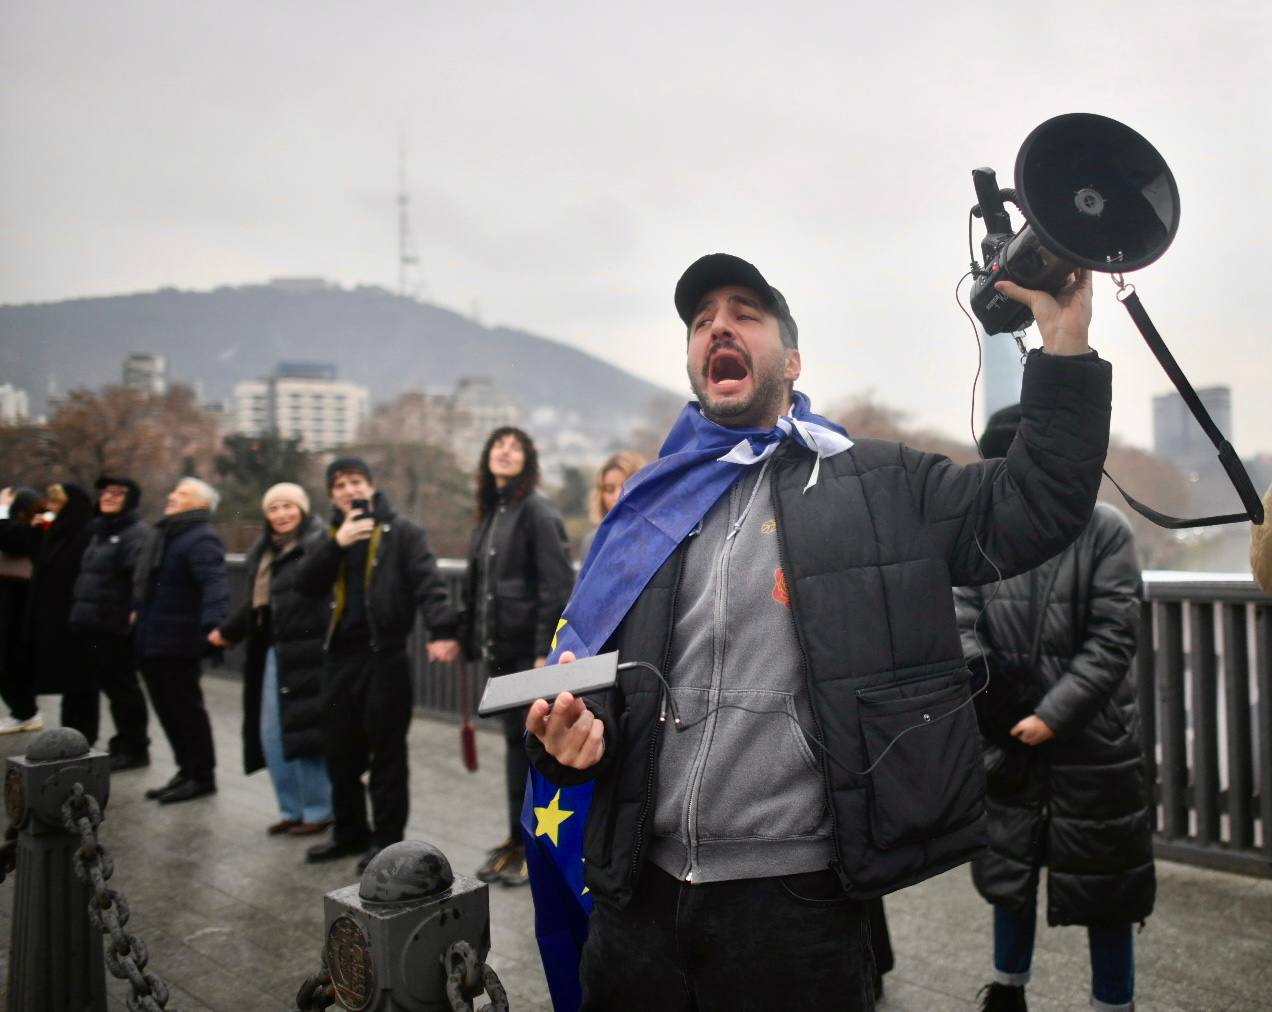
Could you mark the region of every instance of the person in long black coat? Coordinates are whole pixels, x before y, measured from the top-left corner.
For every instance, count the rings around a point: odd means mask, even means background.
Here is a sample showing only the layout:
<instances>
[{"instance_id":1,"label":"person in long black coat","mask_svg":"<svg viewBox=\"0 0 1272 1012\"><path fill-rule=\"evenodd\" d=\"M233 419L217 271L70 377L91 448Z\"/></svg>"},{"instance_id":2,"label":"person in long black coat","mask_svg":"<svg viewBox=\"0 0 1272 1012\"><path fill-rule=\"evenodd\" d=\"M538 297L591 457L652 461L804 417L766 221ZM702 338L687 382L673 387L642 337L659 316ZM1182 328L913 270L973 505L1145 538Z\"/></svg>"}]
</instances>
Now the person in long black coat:
<instances>
[{"instance_id":1,"label":"person in long black coat","mask_svg":"<svg viewBox=\"0 0 1272 1012\"><path fill-rule=\"evenodd\" d=\"M81 639L95 689L107 694L116 731L109 743L112 771L149 766L148 709L138 679L131 620L134 565L150 528L139 519L141 491L137 483L126 477L103 475L94 483L98 494L97 514L90 527L90 537L74 587L69 628ZM97 719L98 699L96 691L84 700L85 711L91 706L94 725Z\"/></svg>"},{"instance_id":2,"label":"person in long black coat","mask_svg":"<svg viewBox=\"0 0 1272 1012\"><path fill-rule=\"evenodd\" d=\"M462 639L469 660L486 662L491 678L544 665L560 615L573 587L574 575L563 521L553 504L536 490L539 479L537 451L530 436L520 429L502 426L489 435L479 462L477 489L478 524L471 537L463 596ZM482 881L519 885L529 882L519 818L530 763L524 747L524 713L512 712L501 715L506 741L505 776L509 837L491 850L477 875Z\"/></svg>"},{"instance_id":3,"label":"person in long black coat","mask_svg":"<svg viewBox=\"0 0 1272 1012\"><path fill-rule=\"evenodd\" d=\"M74 588L85 550L91 538L92 502L88 492L76 483L67 482L48 488L49 507L56 507L56 517L44 536L35 560L27 607L26 629L34 654L37 694L62 694L61 723L83 733L91 746L96 740L99 730L97 687L87 663L83 639L72 632L69 622Z\"/></svg>"},{"instance_id":4,"label":"person in long black coat","mask_svg":"<svg viewBox=\"0 0 1272 1012\"><path fill-rule=\"evenodd\" d=\"M35 673L25 626L26 612L34 560L39 551L47 524L34 522L44 510L44 500L33 488L0 488L0 695L11 714L0 720L0 734L40 731L45 726L35 698Z\"/></svg>"},{"instance_id":5,"label":"person in long black coat","mask_svg":"<svg viewBox=\"0 0 1272 1012\"><path fill-rule=\"evenodd\" d=\"M975 887L994 906L994 975L984 994L984 1009L1021 1009L1030 972L1036 915L1035 898L1042 866L1048 867L1047 920L1050 925L1085 925L1089 933L1094 1008L1129 1008L1134 994L1133 925L1148 918L1156 901L1151 812L1144 775L1136 697L1130 674L1139 628L1141 577L1130 526L1116 509L1100 502L1083 534L1068 549L1034 570L991 586L956 589L955 602L965 653L974 672L990 677L980 710L985 746L989 846L972 864ZM995 414L980 442L985 457L1002 456L1014 435L1020 412L1009 407Z\"/></svg>"},{"instance_id":6,"label":"person in long black coat","mask_svg":"<svg viewBox=\"0 0 1272 1012\"><path fill-rule=\"evenodd\" d=\"M310 514L309 496L297 484L283 483L271 487L262 498L267 528L247 554L245 567L252 590L244 604L208 638L219 649L245 642L243 693L243 754L246 774L267 766L278 799L280 818L266 829L269 834L306 835L323 831L332 821L331 785L325 765L321 692L324 638L331 609L328 599L306 595L296 586L296 574L304 552L325 541L324 525Z\"/></svg>"}]
</instances>

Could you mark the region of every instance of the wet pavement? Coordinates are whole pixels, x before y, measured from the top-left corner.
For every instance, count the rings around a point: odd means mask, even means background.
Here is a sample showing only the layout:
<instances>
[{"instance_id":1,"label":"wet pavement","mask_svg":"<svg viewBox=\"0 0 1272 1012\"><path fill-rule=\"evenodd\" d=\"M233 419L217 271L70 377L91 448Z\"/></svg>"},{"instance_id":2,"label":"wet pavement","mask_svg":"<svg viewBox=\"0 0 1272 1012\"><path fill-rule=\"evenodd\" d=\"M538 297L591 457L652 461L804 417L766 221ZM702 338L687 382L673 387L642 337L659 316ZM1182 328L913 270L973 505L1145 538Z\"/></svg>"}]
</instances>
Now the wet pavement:
<instances>
[{"instance_id":1,"label":"wet pavement","mask_svg":"<svg viewBox=\"0 0 1272 1012\"><path fill-rule=\"evenodd\" d=\"M129 926L150 945L150 967L172 985L171 1006L194 1012L290 1010L299 983L320 965L324 893L356 882L353 859L315 866L303 864L303 852L316 838L268 837L263 830L278 817L267 773L241 774L239 684L213 675L204 680L220 764L217 795L170 807L143 800L144 789L165 782L174 772L168 748L157 726L150 769L116 774L101 836L117 860L111 885L126 894L134 912ZM1168 1012L1272 1009L1272 882L1159 861L1159 909L1136 939L1138 1012ZM976 993L989 976L990 916L963 867L886 899L898 968L887 977L883 1011L973 1010ZM417 716L410 736L412 809L407 835L439 846L457 871L471 874L504 833L502 739L497 729L479 731L480 770L470 774L462 767L457 726ZM497 886L491 889L492 962L508 990L512 1012L547 1012L551 1007L534 940L530 891ZM1089 971L1084 930L1040 927L1028 1000L1032 1012L1088 1009ZM7 965L13 883L0 884L0 958ZM32 735L0 736L0 755L24 753ZM127 986L110 978L110 1010L124 1012ZM56 698L40 698L46 718L58 711Z\"/></svg>"}]
</instances>

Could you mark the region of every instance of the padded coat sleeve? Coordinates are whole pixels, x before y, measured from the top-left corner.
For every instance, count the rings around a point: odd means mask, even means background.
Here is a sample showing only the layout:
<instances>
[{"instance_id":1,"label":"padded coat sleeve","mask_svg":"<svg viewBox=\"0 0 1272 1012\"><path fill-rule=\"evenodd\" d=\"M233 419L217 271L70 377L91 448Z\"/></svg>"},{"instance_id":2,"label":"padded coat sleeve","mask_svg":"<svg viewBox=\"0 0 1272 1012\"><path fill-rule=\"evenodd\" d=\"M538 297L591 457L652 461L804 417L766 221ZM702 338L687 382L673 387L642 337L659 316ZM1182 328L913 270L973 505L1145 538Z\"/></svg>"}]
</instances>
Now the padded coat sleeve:
<instances>
[{"instance_id":1,"label":"padded coat sleeve","mask_svg":"<svg viewBox=\"0 0 1272 1012\"><path fill-rule=\"evenodd\" d=\"M1094 355L1054 356L1036 350L1030 353L1022 383L1020 427L1006 457L959 466L943 456L902 448L903 460L926 523L943 543L953 585L979 585L1031 569L1062 551L1079 536L1092 515L1107 449L1111 408L1111 366Z\"/></svg>"},{"instance_id":2,"label":"padded coat sleeve","mask_svg":"<svg viewBox=\"0 0 1272 1012\"><path fill-rule=\"evenodd\" d=\"M191 547L188 563L195 582L199 585L201 594L200 628L205 634L216 628L226 619L230 600L230 592L223 544L214 534L200 539Z\"/></svg>"},{"instance_id":3,"label":"padded coat sleeve","mask_svg":"<svg viewBox=\"0 0 1272 1012\"><path fill-rule=\"evenodd\" d=\"M1034 710L1060 739L1087 724L1108 701L1127 674L1137 646L1140 621L1141 577L1130 525L1112 509L1103 509L1096 514L1093 548L1095 555L1088 592L1083 643L1065 671Z\"/></svg>"},{"instance_id":4,"label":"padded coat sleeve","mask_svg":"<svg viewBox=\"0 0 1272 1012\"><path fill-rule=\"evenodd\" d=\"M301 593L311 597L324 597L332 592L345 553L332 535L328 534L306 543L306 549L297 566L295 586Z\"/></svg>"},{"instance_id":5,"label":"padded coat sleeve","mask_svg":"<svg viewBox=\"0 0 1272 1012\"><path fill-rule=\"evenodd\" d=\"M436 558L428 543L426 533L422 527L412 526L410 540L405 553L406 585L410 590L426 624L430 641L453 639L458 636L458 620L445 582L439 571Z\"/></svg>"}]
</instances>

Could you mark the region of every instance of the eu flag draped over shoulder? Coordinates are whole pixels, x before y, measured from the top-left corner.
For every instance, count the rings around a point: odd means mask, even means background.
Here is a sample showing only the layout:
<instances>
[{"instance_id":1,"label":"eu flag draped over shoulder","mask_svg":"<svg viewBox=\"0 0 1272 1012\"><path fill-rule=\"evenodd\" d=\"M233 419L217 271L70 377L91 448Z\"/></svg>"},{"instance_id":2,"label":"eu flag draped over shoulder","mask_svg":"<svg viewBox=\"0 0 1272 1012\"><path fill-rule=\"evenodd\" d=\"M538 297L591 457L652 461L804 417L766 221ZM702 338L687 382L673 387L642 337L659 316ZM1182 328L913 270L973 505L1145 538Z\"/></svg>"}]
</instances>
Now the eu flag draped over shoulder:
<instances>
[{"instance_id":1,"label":"eu flag draped over shoulder","mask_svg":"<svg viewBox=\"0 0 1272 1012\"><path fill-rule=\"evenodd\" d=\"M628 480L618 503L602 522L557 629L549 664L567 650L582 658L600 653L648 582L716 502L750 466L767 458L788 438L817 455L805 493L817 483L821 460L847 450L853 445L842 428L813 413L806 395L795 391L791 410L771 429L726 428L706 418L695 401L685 406L655 460ZM583 834L592 795L592 784L560 789L531 769L521 821L536 913L536 935L556 1012L576 1012L581 1000L577 969L593 901L583 881Z\"/></svg>"}]
</instances>

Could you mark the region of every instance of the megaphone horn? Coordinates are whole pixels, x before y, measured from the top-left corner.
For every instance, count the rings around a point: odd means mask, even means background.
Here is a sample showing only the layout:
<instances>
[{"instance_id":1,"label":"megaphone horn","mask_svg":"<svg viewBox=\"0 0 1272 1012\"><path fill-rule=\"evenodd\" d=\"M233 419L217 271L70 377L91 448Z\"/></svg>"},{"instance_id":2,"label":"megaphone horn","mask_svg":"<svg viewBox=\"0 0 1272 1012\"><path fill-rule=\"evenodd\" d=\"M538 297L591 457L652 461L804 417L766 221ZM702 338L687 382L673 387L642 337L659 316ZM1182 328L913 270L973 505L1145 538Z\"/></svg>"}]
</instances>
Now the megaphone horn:
<instances>
[{"instance_id":1,"label":"megaphone horn","mask_svg":"<svg viewBox=\"0 0 1272 1012\"><path fill-rule=\"evenodd\" d=\"M1057 291L1077 266L1109 273L1133 272L1157 260L1171 244L1178 229L1180 203L1177 185L1164 159L1146 139L1119 121L1093 114L1073 113L1051 118L1034 129L1023 143L1015 163L1015 190L996 190L992 170L980 169L974 172L979 204L975 209L992 231L983 244L986 270L976 278L971 306L989 334L1023 330L1033 320L1027 309L995 292L993 282L1010 279L1027 288ZM1014 236L997 230L1007 219L1001 200L1016 203L1027 222Z\"/></svg>"}]
</instances>

